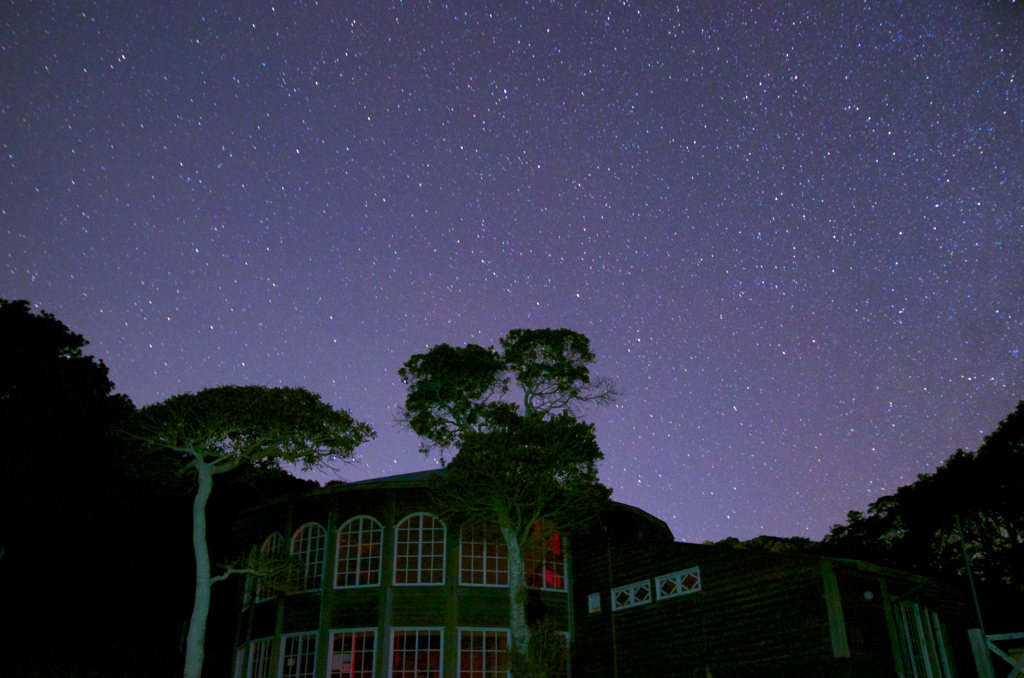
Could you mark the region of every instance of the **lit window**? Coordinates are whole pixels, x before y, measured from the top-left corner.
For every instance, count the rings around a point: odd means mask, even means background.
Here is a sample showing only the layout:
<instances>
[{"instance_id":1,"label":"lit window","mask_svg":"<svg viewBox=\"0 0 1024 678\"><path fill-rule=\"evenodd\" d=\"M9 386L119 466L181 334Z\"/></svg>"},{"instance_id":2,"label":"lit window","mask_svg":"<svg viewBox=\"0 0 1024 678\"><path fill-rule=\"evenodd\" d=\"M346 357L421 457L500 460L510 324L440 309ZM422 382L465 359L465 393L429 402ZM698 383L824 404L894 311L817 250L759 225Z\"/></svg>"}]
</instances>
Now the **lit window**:
<instances>
[{"instance_id":1,"label":"lit window","mask_svg":"<svg viewBox=\"0 0 1024 678\"><path fill-rule=\"evenodd\" d=\"M295 532L291 541L291 555L300 557L304 565L302 571L298 573L293 583L299 591L311 590L319 588L323 574L326 542L326 532L318 523L308 523Z\"/></svg>"},{"instance_id":2,"label":"lit window","mask_svg":"<svg viewBox=\"0 0 1024 678\"><path fill-rule=\"evenodd\" d=\"M337 559L335 588L379 585L382 526L375 519L365 516L361 516L349 520L338 530L337 547Z\"/></svg>"},{"instance_id":3,"label":"lit window","mask_svg":"<svg viewBox=\"0 0 1024 678\"><path fill-rule=\"evenodd\" d=\"M316 632L284 636L282 640L282 652L280 677L285 678L313 678L315 672Z\"/></svg>"},{"instance_id":4,"label":"lit window","mask_svg":"<svg viewBox=\"0 0 1024 678\"><path fill-rule=\"evenodd\" d=\"M614 611L644 604L651 602L651 594L650 581L646 580L626 586L615 588L611 590L612 610Z\"/></svg>"},{"instance_id":5,"label":"lit window","mask_svg":"<svg viewBox=\"0 0 1024 678\"><path fill-rule=\"evenodd\" d=\"M272 533L264 542L260 550L261 554L268 556L277 556L281 555L283 549L284 539L279 533ZM257 603L271 598L274 594L272 590L266 586L257 578L255 586L255 597Z\"/></svg>"},{"instance_id":6,"label":"lit window","mask_svg":"<svg viewBox=\"0 0 1024 678\"><path fill-rule=\"evenodd\" d=\"M599 593L593 593L588 596L588 611L591 613L595 613L600 612L601 608L600 595Z\"/></svg>"},{"instance_id":7,"label":"lit window","mask_svg":"<svg viewBox=\"0 0 1024 678\"><path fill-rule=\"evenodd\" d=\"M440 678L442 662L442 641L443 631L439 629L394 629L392 639L392 656L390 670L390 678Z\"/></svg>"},{"instance_id":8,"label":"lit window","mask_svg":"<svg viewBox=\"0 0 1024 678\"><path fill-rule=\"evenodd\" d=\"M496 529L487 529L480 527L463 527L461 533L460 556L460 584L482 586L508 586L508 562L507 547L503 538Z\"/></svg>"},{"instance_id":9,"label":"lit window","mask_svg":"<svg viewBox=\"0 0 1024 678\"><path fill-rule=\"evenodd\" d=\"M272 637L260 640L250 642L249 669L247 678L269 678L271 674L270 666L271 658L271 649Z\"/></svg>"},{"instance_id":10,"label":"lit window","mask_svg":"<svg viewBox=\"0 0 1024 678\"><path fill-rule=\"evenodd\" d=\"M375 631L371 629L337 631L332 634L330 667L329 678L372 678L374 669Z\"/></svg>"},{"instance_id":11,"label":"lit window","mask_svg":"<svg viewBox=\"0 0 1024 678\"><path fill-rule=\"evenodd\" d=\"M414 514L409 516L398 525L396 532L395 583L407 585L422 584L444 584L445 526L436 518L428 514Z\"/></svg>"},{"instance_id":12,"label":"lit window","mask_svg":"<svg viewBox=\"0 0 1024 678\"><path fill-rule=\"evenodd\" d=\"M699 567L690 569L661 576L656 578L655 585L657 600L683 595L700 591L700 582Z\"/></svg>"},{"instance_id":13,"label":"lit window","mask_svg":"<svg viewBox=\"0 0 1024 678\"><path fill-rule=\"evenodd\" d=\"M508 630L487 630L463 629L460 634L459 678L492 678L508 676L508 661L507 656Z\"/></svg>"},{"instance_id":14,"label":"lit window","mask_svg":"<svg viewBox=\"0 0 1024 678\"><path fill-rule=\"evenodd\" d=\"M564 568L564 556L559 532L552 530L541 536L540 525L535 525L535 539L523 552L525 580L528 587L532 588L564 591L566 587Z\"/></svg>"},{"instance_id":15,"label":"lit window","mask_svg":"<svg viewBox=\"0 0 1024 678\"><path fill-rule=\"evenodd\" d=\"M952 678L953 676L944 629L936 613L915 603L909 602L902 602L895 606L900 644L903 654L904 669L908 678Z\"/></svg>"}]
</instances>

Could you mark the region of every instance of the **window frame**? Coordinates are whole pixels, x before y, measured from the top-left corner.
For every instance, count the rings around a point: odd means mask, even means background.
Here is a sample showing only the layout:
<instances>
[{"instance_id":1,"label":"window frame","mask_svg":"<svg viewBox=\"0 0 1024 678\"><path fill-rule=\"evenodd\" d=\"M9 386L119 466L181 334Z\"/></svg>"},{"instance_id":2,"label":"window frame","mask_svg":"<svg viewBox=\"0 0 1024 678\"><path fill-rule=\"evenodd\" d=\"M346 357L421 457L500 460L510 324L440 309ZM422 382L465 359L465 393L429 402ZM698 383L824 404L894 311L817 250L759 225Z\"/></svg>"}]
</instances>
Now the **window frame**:
<instances>
[{"instance_id":1,"label":"window frame","mask_svg":"<svg viewBox=\"0 0 1024 678\"><path fill-rule=\"evenodd\" d=\"M627 585L618 587L611 589L611 604L613 612L621 610L640 606L650 604L653 599L651 588L651 579L646 579ZM618 603L617 594L626 592L629 597L628 601L624 603ZM641 590L646 590L646 599L638 599L635 593Z\"/></svg>"},{"instance_id":2,"label":"window frame","mask_svg":"<svg viewBox=\"0 0 1024 678\"><path fill-rule=\"evenodd\" d=\"M347 520L336 532L336 551L334 581L334 589L377 587L381 585L381 570L383 551L383 525L372 516L364 515L358 515ZM357 584L339 584L339 578L343 576L349 577L353 575L352 571L341 572L341 566L343 562L353 562L351 558L342 558L341 532L355 521L360 521L359 528L359 541L356 545L357 554L355 559L356 567L354 574ZM370 553L364 556L362 550L364 546L363 537L365 533L362 525L365 520L369 520L371 525L369 542L364 545L369 547ZM372 583L358 583L363 574L367 574ZM376 558L376 570L372 569L368 564L364 570L364 562L371 564ZM375 556L372 551L375 546L377 550ZM376 542L372 539L376 531ZM347 547L352 548L350 543Z\"/></svg>"},{"instance_id":3,"label":"window frame","mask_svg":"<svg viewBox=\"0 0 1024 678\"><path fill-rule=\"evenodd\" d=\"M601 600L600 593L596 592L588 595L588 613L592 614L601 612Z\"/></svg>"},{"instance_id":4,"label":"window frame","mask_svg":"<svg viewBox=\"0 0 1024 678\"><path fill-rule=\"evenodd\" d=\"M280 655L278 665L277 678L316 678L316 665L318 646L318 630L285 634L281 635ZM299 640L299 653L295 655L301 662L301 658L311 656L310 665L308 672L285 673L285 662L288 657L287 650L288 642L292 640ZM302 653L302 638L312 638L312 653Z\"/></svg>"},{"instance_id":5,"label":"window frame","mask_svg":"<svg viewBox=\"0 0 1024 678\"><path fill-rule=\"evenodd\" d=\"M655 582L655 594L658 601L675 597L696 593L701 591L701 581L699 567L694 567L688 569L679 571L656 577ZM665 594L662 590L662 583L674 579L676 587L675 592ZM696 586L687 590L683 590L682 582L690 575L694 575L696 579Z\"/></svg>"},{"instance_id":6,"label":"window frame","mask_svg":"<svg viewBox=\"0 0 1024 678\"><path fill-rule=\"evenodd\" d=\"M285 540L282 534L278 532L272 532L264 541L260 549L261 555L269 555L273 553L282 554ZM261 585L259 576L258 578L248 574L247 578L254 582L252 593L252 600L257 604L277 597L271 590ZM277 539L276 549L271 546L271 541L276 537ZM247 603L250 596L248 584L245 596Z\"/></svg>"},{"instance_id":7,"label":"window frame","mask_svg":"<svg viewBox=\"0 0 1024 678\"><path fill-rule=\"evenodd\" d=\"M501 677L508 678L510 675L509 658L508 653L512 645L510 628L488 628L466 627L457 627L458 639L458 661L457 674L458 678L465 678L475 676L486 678L497 678ZM462 641L464 633L503 633L505 640L505 671L498 670L477 672L471 671L464 673L462 666L463 650ZM483 652L487 652L486 647Z\"/></svg>"},{"instance_id":8,"label":"window frame","mask_svg":"<svg viewBox=\"0 0 1024 678\"><path fill-rule=\"evenodd\" d=\"M367 627L365 628L355 628L333 629L329 630L329 636L327 670L327 678L331 678L334 674L333 661L335 655L334 650L335 637L341 635L366 634L370 634L370 667L368 675L364 666L360 673L363 675L367 675L372 678L376 675L377 639L377 627ZM347 674L342 674L339 669L340 678L348 678L354 675L352 670ZM365 656L365 646L362 650ZM366 638L364 635L363 639L365 643Z\"/></svg>"},{"instance_id":9,"label":"window frame","mask_svg":"<svg viewBox=\"0 0 1024 678\"><path fill-rule=\"evenodd\" d=\"M444 674L444 627L396 627L391 629L390 648L388 655L388 670L387 674L388 678L395 678L396 641L397 633L418 632L437 633L439 638L438 645L438 668L435 676L432 676L429 670L424 674L419 671L418 666L414 673L415 676L425 676L425 678L443 678ZM408 673L404 670L398 673Z\"/></svg>"},{"instance_id":10,"label":"window frame","mask_svg":"<svg viewBox=\"0 0 1024 678\"><path fill-rule=\"evenodd\" d=\"M935 611L913 601L904 600L893 605L898 641L901 650L904 670L908 678L952 678L954 674L944 627Z\"/></svg>"},{"instance_id":11,"label":"window frame","mask_svg":"<svg viewBox=\"0 0 1024 678\"><path fill-rule=\"evenodd\" d=\"M393 564L393 586L443 586L445 582L447 559L447 526L435 515L424 512L418 512L407 515L395 526L395 544ZM424 570L423 563L424 558L423 551L424 542L423 537L424 528L423 523L423 517L428 517L437 524L441 526L441 542L434 541L426 542L430 544L441 543L440 568L431 567ZM417 542L400 542L403 530L402 525L414 518L420 518ZM405 568L399 568L399 558L415 558L417 565L415 569ZM401 544L417 544L417 553L414 557L408 553L401 555ZM440 571L440 581L423 582L423 575L424 571L435 573ZM403 572L407 578L410 572L416 572L416 581L399 581L399 574ZM427 558L436 558L435 554L429 554ZM426 528L433 531L436 527Z\"/></svg>"},{"instance_id":12,"label":"window frame","mask_svg":"<svg viewBox=\"0 0 1024 678\"><path fill-rule=\"evenodd\" d=\"M478 526L471 528L464 526L460 529L459 577L459 586L482 587L491 587L508 588L508 560L507 545L497 529L491 529L489 533L486 526ZM467 551L467 545L471 545L482 544L484 551L482 557ZM483 561L483 569L469 568L464 567L468 558L471 562L481 557ZM484 581L480 583L465 580L468 574L472 578L478 574L483 576ZM478 537L482 540L467 541L467 529L474 531L470 536ZM487 583L488 574L493 574L496 583ZM493 558L494 569L487 567ZM497 537L492 543L488 538L492 536ZM489 547L493 547L494 554L489 553Z\"/></svg>"},{"instance_id":13,"label":"window frame","mask_svg":"<svg viewBox=\"0 0 1024 678\"><path fill-rule=\"evenodd\" d=\"M524 574L524 584L530 589L568 593L567 573L565 567L565 552L563 539L557 529L550 529L545 536L539 537L522 551ZM531 575L535 577L538 570L541 574L541 585L531 584L530 579ZM550 571L552 583L548 584L547 575ZM551 547L551 541L555 541L555 548ZM531 564L535 572L530 572ZM540 530L538 525L535 529Z\"/></svg>"},{"instance_id":14,"label":"window frame","mask_svg":"<svg viewBox=\"0 0 1024 678\"><path fill-rule=\"evenodd\" d=\"M302 588L298 588L294 593L299 593L318 590L322 587L325 567L326 555L327 531L318 523L314 521L305 523L294 532L290 541L289 555L293 557L298 556L304 561L303 574L295 577L293 582L297 587L301 581ZM297 540L311 545L315 539L319 539L320 543L315 549L311 546L303 552L296 552L296 546ZM300 536L306 529L315 527L319 532L318 537L310 537ZM310 572L311 564L314 570L312 576ZM312 563L310 557L316 557ZM310 586L311 581L314 585Z\"/></svg>"},{"instance_id":15,"label":"window frame","mask_svg":"<svg viewBox=\"0 0 1024 678\"><path fill-rule=\"evenodd\" d=\"M249 654L246 669L246 678L272 678L271 666L273 643L273 636L251 640L249 646ZM258 658L262 665L262 670L256 671L257 652L256 651L257 646L263 646L266 652Z\"/></svg>"}]
</instances>

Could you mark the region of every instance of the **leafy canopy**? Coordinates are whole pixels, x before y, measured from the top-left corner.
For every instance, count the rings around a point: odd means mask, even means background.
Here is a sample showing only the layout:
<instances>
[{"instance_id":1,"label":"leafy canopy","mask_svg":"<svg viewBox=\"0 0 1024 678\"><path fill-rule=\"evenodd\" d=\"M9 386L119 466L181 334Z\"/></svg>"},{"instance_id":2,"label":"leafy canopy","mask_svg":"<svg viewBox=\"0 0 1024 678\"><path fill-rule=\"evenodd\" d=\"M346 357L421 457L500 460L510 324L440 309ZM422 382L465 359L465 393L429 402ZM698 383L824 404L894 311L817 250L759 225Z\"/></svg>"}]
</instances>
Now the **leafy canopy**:
<instances>
[{"instance_id":1,"label":"leafy canopy","mask_svg":"<svg viewBox=\"0 0 1024 678\"><path fill-rule=\"evenodd\" d=\"M591 425L578 421L575 414L589 403L606 404L616 396L612 381L590 378L589 367L595 359L586 336L567 329L514 330L500 340L501 352L471 344L461 349L440 343L425 354L411 356L398 373L408 388L406 403L399 420L424 439L421 450L456 448L457 453L443 473L430 478L432 500L442 520L454 527L463 524L487 528L498 527L507 547L510 609L509 625L515 650L527 664L544 663L529 653L531 632L527 623L523 549L545 538L553 530L567 531L595 517L611 492L599 483L596 464L603 458Z\"/></svg>"},{"instance_id":2,"label":"leafy canopy","mask_svg":"<svg viewBox=\"0 0 1024 678\"><path fill-rule=\"evenodd\" d=\"M247 460L258 466L275 465L279 462L298 463L306 470L324 465L328 458L348 458L359 444L376 436L371 426L355 420L347 411L335 409L323 401L319 395L300 388L252 386L222 386L179 395L140 410L140 437L149 444L191 456L184 469L200 463L211 464L219 470L231 470Z\"/></svg>"},{"instance_id":3,"label":"leafy canopy","mask_svg":"<svg viewBox=\"0 0 1024 678\"><path fill-rule=\"evenodd\" d=\"M965 575L961 537L954 517L959 515L964 546L969 554L974 577L991 592L981 600L1024 602L1024 500L1024 404L1023 400L986 440L976 453L958 450L933 473L919 475L917 481L873 502L866 512L850 511L845 524L834 526L822 544L836 554L871 560L902 569L951 578ZM993 605L993 609L1001 608L1012 609L1011 604Z\"/></svg>"},{"instance_id":4,"label":"leafy canopy","mask_svg":"<svg viewBox=\"0 0 1024 678\"><path fill-rule=\"evenodd\" d=\"M600 484L596 463L604 458L594 436L593 426L563 413L550 420L524 420L518 426L486 433L471 432L464 437L457 457L447 467L444 476L435 476L431 482L432 496L443 520L450 524L492 525L496 520L500 528L512 530L521 546L540 536L535 527L556 525L565 532L588 521L610 495L610 490Z\"/></svg>"},{"instance_id":5,"label":"leafy canopy","mask_svg":"<svg viewBox=\"0 0 1024 678\"><path fill-rule=\"evenodd\" d=\"M568 329L516 329L500 340L502 352L472 344L460 348L441 343L424 354L413 355L399 371L399 377L408 388L406 404L398 420L425 440L420 450L458 448L466 433L500 431L516 425L520 419L544 419L563 414L576 416L586 404L606 404L612 402L616 394L614 383L607 379L591 379L588 369L595 359L586 336Z\"/></svg>"}]
</instances>

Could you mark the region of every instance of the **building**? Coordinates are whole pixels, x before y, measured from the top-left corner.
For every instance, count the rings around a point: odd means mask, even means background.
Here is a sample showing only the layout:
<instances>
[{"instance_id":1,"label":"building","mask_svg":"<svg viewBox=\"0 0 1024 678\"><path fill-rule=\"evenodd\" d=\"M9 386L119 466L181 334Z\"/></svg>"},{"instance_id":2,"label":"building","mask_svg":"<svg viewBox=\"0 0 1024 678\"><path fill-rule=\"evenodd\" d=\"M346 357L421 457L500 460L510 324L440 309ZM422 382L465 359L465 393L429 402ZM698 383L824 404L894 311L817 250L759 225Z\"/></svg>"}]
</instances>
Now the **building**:
<instances>
[{"instance_id":1,"label":"building","mask_svg":"<svg viewBox=\"0 0 1024 678\"><path fill-rule=\"evenodd\" d=\"M300 556L305 564L304 577L296 584L300 592L277 596L261 586L246 586L236 639L236 675L251 678L298 676L429 678L466 674L465 667L475 667L472 676L504 676L509 614L506 552L500 537L466 530L456 535L431 513L426 481L432 471L328 487L268 502L246 513L235 528L239 544L261 544L262 550ZM568 629L568 582L564 552L557 532L524 556L529 595L528 608L535 616L554 616L562 628Z\"/></svg>"},{"instance_id":2,"label":"building","mask_svg":"<svg viewBox=\"0 0 1024 678\"><path fill-rule=\"evenodd\" d=\"M975 675L966 633L970 612L960 591L926 578L858 562L816 556L674 542L667 524L634 507L616 504L592 531L569 542L555 532L525 556L530 618L553 618L565 634L567 670L573 677L688 676L857 676L954 678ZM507 676L508 616L507 562L501 537L465 530L456 535L431 513L427 482L432 471L327 487L270 501L243 514L235 529L239 545L260 545L263 551L300 556L305 568L288 595L274 595L262 586L246 585L236 633L235 674L237 678L301 677L350 678L494 678Z\"/></svg>"},{"instance_id":3,"label":"building","mask_svg":"<svg viewBox=\"0 0 1024 678\"><path fill-rule=\"evenodd\" d=\"M574 542L572 557L574 668L577 676L626 678L634 676L794 677L965 678L976 675L967 630L975 618L962 591L928 578L862 562L814 555L675 542L664 523L637 509L620 505L598 533Z\"/></svg>"}]
</instances>

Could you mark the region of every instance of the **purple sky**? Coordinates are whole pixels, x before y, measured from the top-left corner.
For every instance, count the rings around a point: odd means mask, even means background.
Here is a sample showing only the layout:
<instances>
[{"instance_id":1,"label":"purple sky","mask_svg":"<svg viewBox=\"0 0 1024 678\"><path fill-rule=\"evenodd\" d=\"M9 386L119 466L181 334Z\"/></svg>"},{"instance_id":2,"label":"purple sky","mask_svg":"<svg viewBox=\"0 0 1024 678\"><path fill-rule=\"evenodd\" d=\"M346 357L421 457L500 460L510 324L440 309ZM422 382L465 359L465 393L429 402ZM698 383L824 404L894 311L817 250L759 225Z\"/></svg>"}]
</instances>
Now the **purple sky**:
<instances>
[{"instance_id":1,"label":"purple sky","mask_svg":"<svg viewBox=\"0 0 1024 678\"><path fill-rule=\"evenodd\" d=\"M354 480L432 467L392 419L405 394L395 372L408 357L440 342L490 345L512 328L567 327L588 335L599 358L594 372L617 378L624 394L614 406L589 412L606 457L601 476L615 496L665 519L679 540L767 535L820 537L846 514L932 470L958 447L974 449L1024 395L1024 36L1019 8L1006 2L566 2L507 0L500 2L79 2L6 4L0 38L0 137L4 158L0 187L1 297L28 299L85 336L121 391L141 407L180 392L228 383L304 386L373 425L380 435L341 476Z\"/></svg>"}]
</instances>

